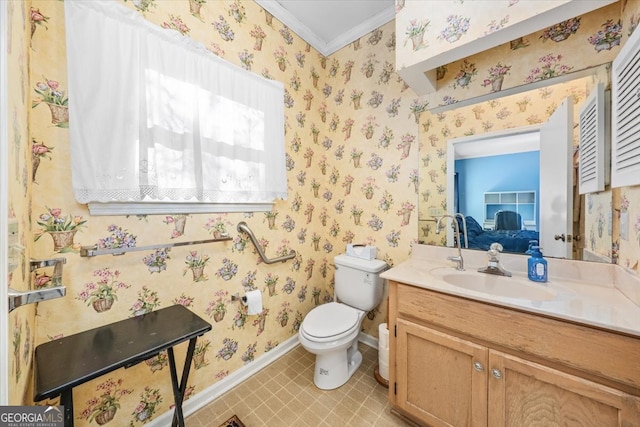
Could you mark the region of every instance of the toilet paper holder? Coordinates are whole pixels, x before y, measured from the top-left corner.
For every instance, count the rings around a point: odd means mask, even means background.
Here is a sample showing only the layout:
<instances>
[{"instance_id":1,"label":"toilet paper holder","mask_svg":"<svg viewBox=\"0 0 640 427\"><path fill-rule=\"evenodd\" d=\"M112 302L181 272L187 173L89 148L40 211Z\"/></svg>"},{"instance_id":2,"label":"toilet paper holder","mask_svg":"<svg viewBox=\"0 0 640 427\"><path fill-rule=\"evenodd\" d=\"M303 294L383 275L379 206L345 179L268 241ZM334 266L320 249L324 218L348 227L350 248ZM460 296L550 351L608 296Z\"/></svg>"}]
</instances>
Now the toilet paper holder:
<instances>
[{"instance_id":1,"label":"toilet paper holder","mask_svg":"<svg viewBox=\"0 0 640 427\"><path fill-rule=\"evenodd\" d=\"M231 301L240 301L246 304L247 302L247 297L245 296L240 297L239 293L237 293L231 295Z\"/></svg>"}]
</instances>

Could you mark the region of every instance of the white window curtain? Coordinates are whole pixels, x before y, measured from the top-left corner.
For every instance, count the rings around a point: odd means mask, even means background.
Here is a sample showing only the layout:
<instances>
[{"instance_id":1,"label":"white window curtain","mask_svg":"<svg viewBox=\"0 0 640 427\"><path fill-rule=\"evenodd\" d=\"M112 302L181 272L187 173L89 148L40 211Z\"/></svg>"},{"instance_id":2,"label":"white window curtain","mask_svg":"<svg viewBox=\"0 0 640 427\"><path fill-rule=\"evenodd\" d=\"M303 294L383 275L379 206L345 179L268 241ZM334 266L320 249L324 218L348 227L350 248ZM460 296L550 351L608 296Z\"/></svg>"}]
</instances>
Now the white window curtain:
<instances>
[{"instance_id":1,"label":"white window curtain","mask_svg":"<svg viewBox=\"0 0 640 427\"><path fill-rule=\"evenodd\" d=\"M72 176L75 197L80 203L103 202L271 203L277 198L286 198L287 189L284 144L284 89L281 83L266 79L225 61L205 49L202 45L175 31L161 28L142 18L138 13L112 1L89 1L65 0Z\"/></svg>"}]
</instances>

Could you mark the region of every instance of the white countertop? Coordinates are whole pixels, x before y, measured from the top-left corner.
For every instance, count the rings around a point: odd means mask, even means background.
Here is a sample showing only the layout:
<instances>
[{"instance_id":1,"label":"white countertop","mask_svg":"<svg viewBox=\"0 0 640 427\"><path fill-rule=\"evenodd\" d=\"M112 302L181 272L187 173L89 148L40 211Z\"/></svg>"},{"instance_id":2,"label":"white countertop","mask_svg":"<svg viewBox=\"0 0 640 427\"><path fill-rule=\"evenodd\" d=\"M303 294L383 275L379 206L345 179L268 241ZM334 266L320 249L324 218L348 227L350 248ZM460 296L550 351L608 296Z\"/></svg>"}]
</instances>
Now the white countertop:
<instances>
[{"instance_id":1,"label":"white countertop","mask_svg":"<svg viewBox=\"0 0 640 427\"><path fill-rule=\"evenodd\" d=\"M640 337L640 276L615 265L591 263L567 260L548 259L549 267L549 280L545 284L528 281L526 273L527 256L518 255L501 254L501 263L506 270L512 272L513 277L504 279L513 281L513 287L520 286L524 287L537 286L545 287L553 296L550 300L534 301L518 297L497 296L452 285L433 273L433 269L441 273L449 269L456 274L455 263L446 259L448 255L457 255L457 251L451 248L447 248L423 245L415 245L410 259L395 266L382 274L383 278L444 293L539 314L628 334ZM475 273L479 267L486 266L486 253L477 251L463 251L466 274L475 274L486 277L485 273Z\"/></svg>"}]
</instances>

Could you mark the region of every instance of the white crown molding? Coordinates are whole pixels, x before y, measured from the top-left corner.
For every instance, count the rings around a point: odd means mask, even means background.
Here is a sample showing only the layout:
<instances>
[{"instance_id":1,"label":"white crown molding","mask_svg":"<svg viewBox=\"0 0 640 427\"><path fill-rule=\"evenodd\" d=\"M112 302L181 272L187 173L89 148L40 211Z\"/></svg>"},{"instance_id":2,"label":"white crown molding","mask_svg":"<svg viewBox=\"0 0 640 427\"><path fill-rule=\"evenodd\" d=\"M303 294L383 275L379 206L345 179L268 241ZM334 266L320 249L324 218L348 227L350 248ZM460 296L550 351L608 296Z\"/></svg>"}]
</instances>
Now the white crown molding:
<instances>
[{"instance_id":1,"label":"white crown molding","mask_svg":"<svg viewBox=\"0 0 640 427\"><path fill-rule=\"evenodd\" d=\"M325 52L321 51L324 56L328 56L352 42L395 19L395 11L393 7L377 14L348 31L325 45Z\"/></svg>"},{"instance_id":2,"label":"white crown molding","mask_svg":"<svg viewBox=\"0 0 640 427\"><path fill-rule=\"evenodd\" d=\"M325 41L318 36L295 16L283 7L275 0L255 0L255 2L279 20L324 56L328 56L352 42L385 24L395 18L395 12L394 8L388 9L360 23L349 31L330 41Z\"/></svg>"},{"instance_id":3,"label":"white crown molding","mask_svg":"<svg viewBox=\"0 0 640 427\"><path fill-rule=\"evenodd\" d=\"M287 10L280 5L276 0L255 0L256 3L270 13L312 46L319 50L318 46L322 46L325 44L319 37Z\"/></svg>"}]
</instances>

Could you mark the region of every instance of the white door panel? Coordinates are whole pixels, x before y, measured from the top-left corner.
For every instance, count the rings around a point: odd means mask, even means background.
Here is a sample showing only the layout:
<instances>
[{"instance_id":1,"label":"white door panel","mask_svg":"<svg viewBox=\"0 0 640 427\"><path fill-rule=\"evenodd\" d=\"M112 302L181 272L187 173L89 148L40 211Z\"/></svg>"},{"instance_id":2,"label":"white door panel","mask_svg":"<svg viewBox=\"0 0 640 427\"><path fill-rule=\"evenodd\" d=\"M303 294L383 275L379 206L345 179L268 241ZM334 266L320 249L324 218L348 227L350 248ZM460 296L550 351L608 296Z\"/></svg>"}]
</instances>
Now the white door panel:
<instances>
[{"instance_id":1,"label":"white door panel","mask_svg":"<svg viewBox=\"0 0 640 427\"><path fill-rule=\"evenodd\" d=\"M567 98L540 129L540 168L545 172L540 174L540 246L546 256L572 259L572 246L573 178L573 168L569 167L572 163L573 153L573 98Z\"/></svg>"}]
</instances>

